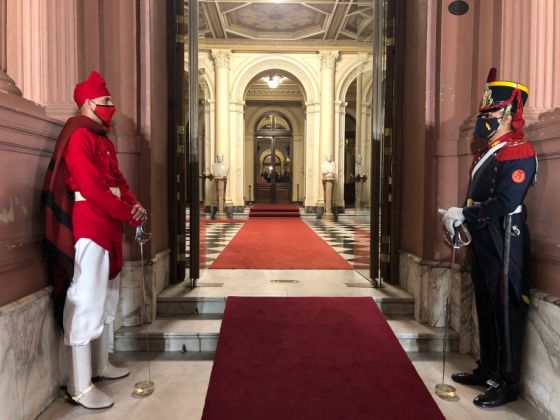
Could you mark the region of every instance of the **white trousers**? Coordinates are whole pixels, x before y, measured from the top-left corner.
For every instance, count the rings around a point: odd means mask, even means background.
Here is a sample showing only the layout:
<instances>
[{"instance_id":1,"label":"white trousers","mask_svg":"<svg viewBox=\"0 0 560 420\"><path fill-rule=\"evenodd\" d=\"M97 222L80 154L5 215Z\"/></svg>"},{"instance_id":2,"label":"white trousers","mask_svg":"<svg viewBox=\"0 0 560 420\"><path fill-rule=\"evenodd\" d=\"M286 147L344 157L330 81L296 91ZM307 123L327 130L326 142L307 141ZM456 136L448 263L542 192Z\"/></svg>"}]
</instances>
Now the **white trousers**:
<instances>
[{"instance_id":1,"label":"white trousers","mask_svg":"<svg viewBox=\"0 0 560 420\"><path fill-rule=\"evenodd\" d=\"M89 239L80 238L75 246L75 255L74 276L67 293L63 315L64 335L64 341L65 345L75 346L84 345L101 336L104 325L114 321L119 298L119 277L109 280L109 252Z\"/></svg>"}]
</instances>

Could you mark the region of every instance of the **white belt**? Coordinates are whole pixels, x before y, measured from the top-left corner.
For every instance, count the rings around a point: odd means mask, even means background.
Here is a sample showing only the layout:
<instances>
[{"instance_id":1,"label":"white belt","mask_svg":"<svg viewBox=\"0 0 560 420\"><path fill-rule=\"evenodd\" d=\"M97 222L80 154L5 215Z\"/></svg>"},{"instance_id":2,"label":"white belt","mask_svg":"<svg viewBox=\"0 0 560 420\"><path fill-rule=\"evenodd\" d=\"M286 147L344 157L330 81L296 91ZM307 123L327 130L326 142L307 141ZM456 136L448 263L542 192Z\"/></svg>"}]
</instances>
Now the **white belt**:
<instances>
[{"instance_id":1,"label":"white belt","mask_svg":"<svg viewBox=\"0 0 560 420\"><path fill-rule=\"evenodd\" d=\"M518 205L516 209L512 212L508 214L512 215L521 213L523 209L522 205Z\"/></svg>"},{"instance_id":2,"label":"white belt","mask_svg":"<svg viewBox=\"0 0 560 420\"><path fill-rule=\"evenodd\" d=\"M74 192L74 198L75 202L82 201L86 201L86 199L79 191L75 191L77 192ZM121 196L121 192L119 187L110 187L109 190L116 196L120 198Z\"/></svg>"}]
</instances>

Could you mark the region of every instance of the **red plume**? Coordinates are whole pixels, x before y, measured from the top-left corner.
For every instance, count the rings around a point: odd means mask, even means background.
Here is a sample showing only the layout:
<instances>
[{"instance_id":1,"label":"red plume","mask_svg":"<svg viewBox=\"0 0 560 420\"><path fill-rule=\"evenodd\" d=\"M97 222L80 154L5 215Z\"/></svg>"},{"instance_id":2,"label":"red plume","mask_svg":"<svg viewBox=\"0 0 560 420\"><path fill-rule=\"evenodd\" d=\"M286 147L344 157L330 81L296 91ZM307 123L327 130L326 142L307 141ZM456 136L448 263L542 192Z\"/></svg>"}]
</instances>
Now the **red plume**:
<instances>
[{"instance_id":1,"label":"red plume","mask_svg":"<svg viewBox=\"0 0 560 420\"><path fill-rule=\"evenodd\" d=\"M497 71L496 68L492 67L489 71L487 78L486 83L490 83L495 81L496 79L496 75Z\"/></svg>"},{"instance_id":2,"label":"red plume","mask_svg":"<svg viewBox=\"0 0 560 420\"><path fill-rule=\"evenodd\" d=\"M517 100L517 109L514 117L512 121L512 127L515 132L515 139L523 139L524 135L523 127L525 126L525 121L523 118L523 104L522 97L520 89L515 89L512 96L515 95Z\"/></svg>"}]
</instances>

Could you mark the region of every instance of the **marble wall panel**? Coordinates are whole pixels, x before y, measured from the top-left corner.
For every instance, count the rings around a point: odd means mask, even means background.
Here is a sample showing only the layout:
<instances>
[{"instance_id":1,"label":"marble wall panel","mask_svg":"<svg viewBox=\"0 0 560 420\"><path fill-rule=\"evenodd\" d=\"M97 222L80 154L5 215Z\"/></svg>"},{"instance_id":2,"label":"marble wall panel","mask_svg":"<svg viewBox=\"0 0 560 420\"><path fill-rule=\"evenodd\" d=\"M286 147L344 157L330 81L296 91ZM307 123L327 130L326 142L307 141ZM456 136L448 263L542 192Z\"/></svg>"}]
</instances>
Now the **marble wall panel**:
<instances>
[{"instance_id":1,"label":"marble wall panel","mask_svg":"<svg viewBox=\"0 0 560 420\"><path fill-rule=\"evenodd\" d=\"M445 327L445 312L447 295L450 297L450 327L459 333L459 349L461 353L468 353L472 351L472 295L472 288L469 273L462 271L459 264L454 265L453 278L451 278L451 267L449 263L423 260L412 254L402 252L400 260L400 286L414 297L414 314L416 321L435 327Z\"/></svg>"},{"instance_id":2,"label":"marble wall panel","mask_svg":"<svg viewBox=\"0 0 560 420\"><path fill-rule=\"evenodd\" d=\"M531 308L529 314L524 346L524 357L522 375L522 390L524 397L536 407L546 419L560 419L560 298L537 291L533 291L531 295Z\"/></svg>"},{"instance_id":3,"label":"marble wall panel","mask_svg":"<svg viewBox=\"0 0 560 420\"><path fill-rule=\"evenodd\" d=\"M50 288L45 288L0 308L0 420L21 420L34 418L56 398L64 371L61 367L61 360L64 356L60 330L55 325L51 309L52 305Z\"/></svg>"},{"instance_id":4,"label":"marble wall panel","mask_svg":"<svg viewBox=\"0 0 560 420\"><path fill-rule=\"evenodd\" d=\"M140 325L144 322L151 322L155 319L157 311L157 296L169 283L169 260L170 250L165 250L160 252L153 258L145 262L143 273L140 261L128 261L123 264L123 269L121 275L121 279L120 312L121 321L116 320L114 327L116 332L121 326L135 326ZM142 280L144 280L144 301L142 299ZM142 301L145 306L142 311Z\"/></svg>"},{"instance_id":5,"label":"marble wall panel","mask_svg":"<svg viewBox=\"0 0 560 420\"><path fill-rule=\"evenodd\" d=\"M560 419L560 354L560 298L533 289L531 296L531 306L528 318L527 332L525 337L522 374L522 396L539 410L546 419ZM443 267L439 264L425 261L411 254L401 253L400 263L401 287L415 297L415 316L417 320L435 326L443 326L444 303L451 273L450 267ZM452 307L451 328L459 333L459 352L473 354L476 359L479 355L478 324L476 314L476 310L469 272L460 271L458 266L454 272L451 284L451 301Z\"/></svg>"}]
</instances>

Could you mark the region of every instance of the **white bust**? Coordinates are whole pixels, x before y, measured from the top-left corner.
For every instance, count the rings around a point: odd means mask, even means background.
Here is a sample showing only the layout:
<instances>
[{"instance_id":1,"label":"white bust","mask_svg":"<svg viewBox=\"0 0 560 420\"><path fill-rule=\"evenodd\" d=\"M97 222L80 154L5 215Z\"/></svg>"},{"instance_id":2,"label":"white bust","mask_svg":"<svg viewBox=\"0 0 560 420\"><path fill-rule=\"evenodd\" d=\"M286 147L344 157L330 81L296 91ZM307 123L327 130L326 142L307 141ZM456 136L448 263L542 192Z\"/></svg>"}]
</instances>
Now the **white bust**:
<instances>
[{"instance_id":1,"label":"white bust","mask_svg":"<svg viewBox=\"0 0 560 420\"><path fill-rule=\"evenodd\" d=\"M333 160L333 155L329 153L325 155L325 159L321 164L321 170L322 176L324 180L331 180L335 178L336 168L336 166Z\"/></svg>"},{"instance_id":2,"label":"white bust","mask_svg":"<svg viewBox=\"0 0 560 420\"><path fill-rule=\"evenodd\" d=\"M359 153L357 156L356 154L355 165L355 176L358 177L358 176L363 177L367 177L368 173L368 169L367 168L362 162L362 157Z\"/></svg>"},{"instance_id":3,"label":"white bust","mask_svg":"<svg viewBox=\"0 0 560 420\"><path fill-rule=\"evenodd\" d=\"M217 162L212 165L212 175L216 178L227 178L227 177L229 173L229 165L228 165L224 162L224 158L223 154L219 153L216 157L216 161Z\"/></svg>"}]
</instances>

